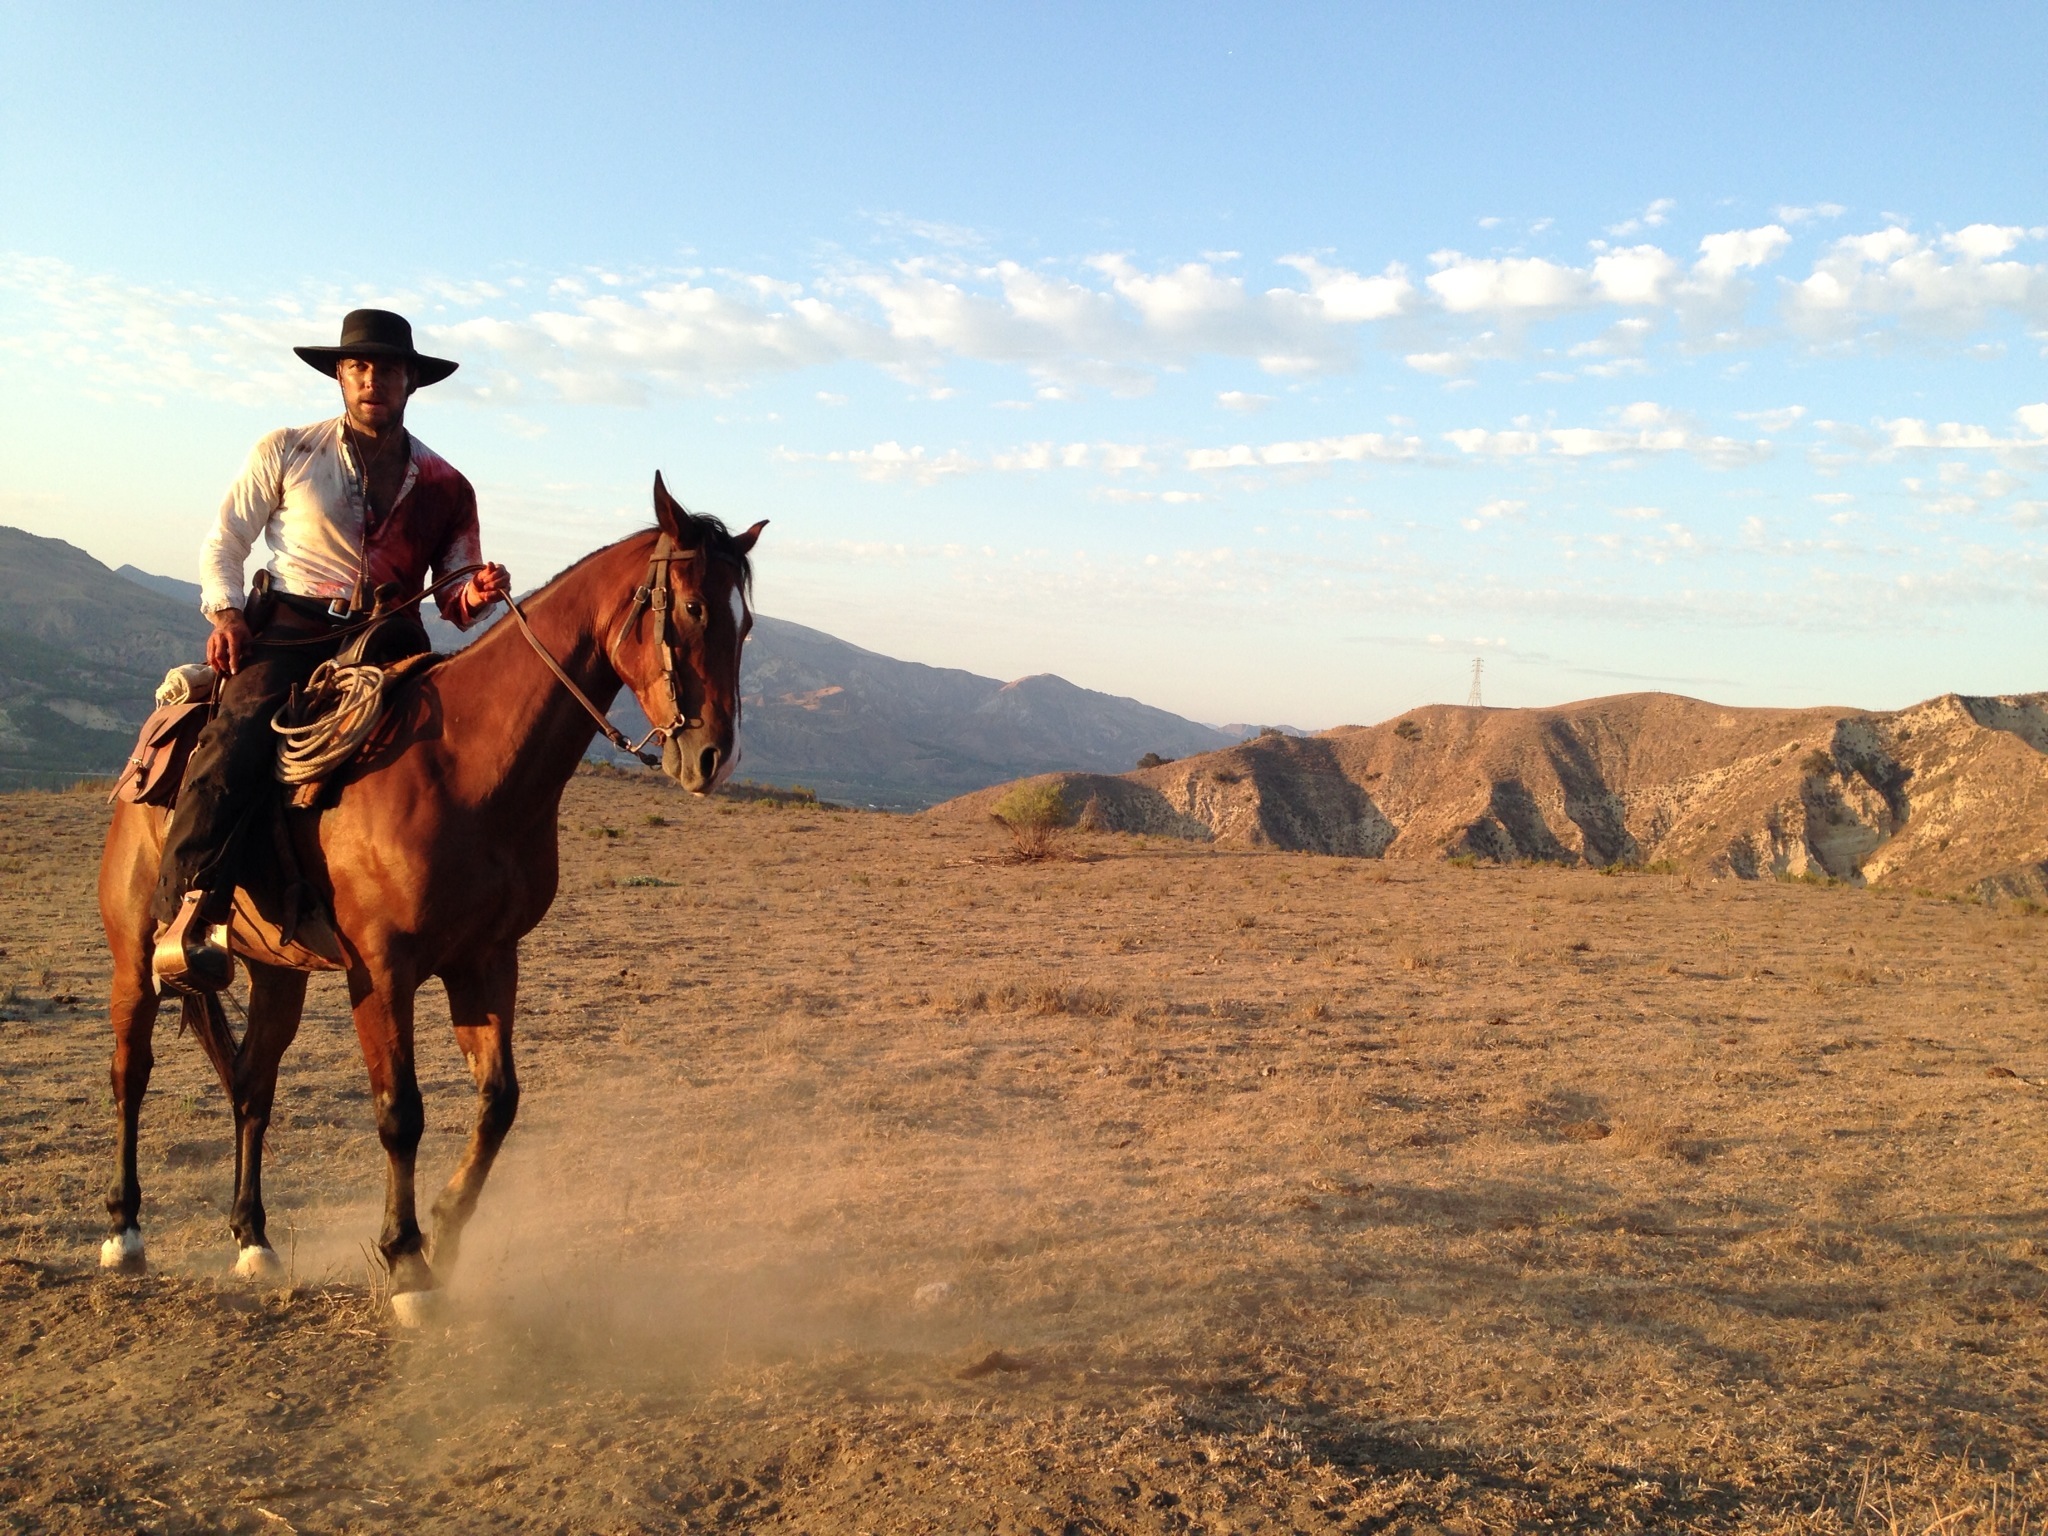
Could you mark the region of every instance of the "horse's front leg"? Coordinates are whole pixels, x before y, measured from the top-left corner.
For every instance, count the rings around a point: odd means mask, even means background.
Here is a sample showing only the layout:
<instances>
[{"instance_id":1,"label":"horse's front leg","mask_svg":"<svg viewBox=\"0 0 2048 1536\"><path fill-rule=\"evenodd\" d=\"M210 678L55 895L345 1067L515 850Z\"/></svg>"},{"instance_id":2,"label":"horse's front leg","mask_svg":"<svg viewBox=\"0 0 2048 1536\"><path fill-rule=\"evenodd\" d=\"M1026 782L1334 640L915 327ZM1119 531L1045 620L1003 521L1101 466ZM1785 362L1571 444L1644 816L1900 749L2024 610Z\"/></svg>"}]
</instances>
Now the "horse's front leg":
<instances>
[{"instance_id":1,"label":"horse's front leg","mask_svg":"<svg viewBox=\"0 0 2048 1536\"><path fill-rule=\"evenodd\" d=\"M111 985L110 1014L113 1036L110 1082L117 1119L117 1172L105 1202L110 1218L109 1234L101 1246L102 1267L137 1272L145 1268L144 1245L138 1222L142 1196L136 1164L140 1114L153 1067L153 1030L160 1003L147 970L146 953L118 957Z\"/></svg>"},{"instance_id":2,"label":"horse's front leg","mask_svg":"<svg viewBox=\"0 0 2048 1536\"><path fill-rule=\"evenodd\" d=\"M268 1240L261 1190L261 1171L265 1138L271 1115L280 1062L299 1029L308 979L305 973L252 964L247 1032L234 1064L232 1099L236 1124L236 1191L230 1222L239 1246L235 1272L249 1279L266 1279L276 1276L282 1268Z\"/></svg>"},{"instance_id":3,"label":"horse's front leg","mask_svg":"<svg viewBox=\"0 0 2048 1536\"><path fill-rule=\"evenodd\" d=\"M455 1034L478 1087L477 1117L466 1153L433 1207L432 1261L444 1277L453 1267L463 1230L472 1215L494 1161L518 1111L519 1091L513 1055L513 1025L518 977L516 948L508 946L504 951L444 973Z\"/></svg>"},{"instance_id":4,"label":"horse's front leg","mask_svg":"<svg viewBox=\"0 0 2048 1536\"><path fill-rule=\"evenodd\" d=\"M379 1137L388 1159L386 1214L378 1246L392 1277L394 1294L433 1290L436 1281L423 1253L424 1241L416 1216L415 1177L417 1150L424 1131L424 1111L414 1063L414 983L410 978L376 973L361 965L350 973L354 1020L367 1070Z\"/></svg>"}]
</instances>

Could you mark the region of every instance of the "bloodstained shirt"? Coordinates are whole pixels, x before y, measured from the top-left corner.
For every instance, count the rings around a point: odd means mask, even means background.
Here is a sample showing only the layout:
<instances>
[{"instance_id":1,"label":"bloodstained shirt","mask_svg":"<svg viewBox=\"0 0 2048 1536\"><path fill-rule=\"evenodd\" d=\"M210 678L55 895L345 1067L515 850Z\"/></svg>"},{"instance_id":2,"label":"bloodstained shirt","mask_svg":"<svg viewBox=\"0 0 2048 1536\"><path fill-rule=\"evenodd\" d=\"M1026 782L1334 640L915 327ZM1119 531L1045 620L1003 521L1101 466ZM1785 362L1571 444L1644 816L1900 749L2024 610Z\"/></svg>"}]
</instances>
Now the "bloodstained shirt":
<instances>
[{"instance_id":1,"label":"bloodstained shirt","mask_svg":"<svg viewBox=\"0 0 2048 1536\"><path fill-rule=\"evenodd\" d=\"M366 480L339 417L306 426L280 429L260 439L225 499L201 550L201 609L208 614L245 605L245 565L259 535L271 550L268 566L275 587L296 595L367 607L378 587L395 583L404 597L418 592L430 571L436 579L457 568L482 562L476 498L469 482L444 459L411 436L409 466L390 513L374 518L363 490ZM436 595L443 617L465 629L475 620L464 598L467 583Z\"/></svg>"}]
</instances>

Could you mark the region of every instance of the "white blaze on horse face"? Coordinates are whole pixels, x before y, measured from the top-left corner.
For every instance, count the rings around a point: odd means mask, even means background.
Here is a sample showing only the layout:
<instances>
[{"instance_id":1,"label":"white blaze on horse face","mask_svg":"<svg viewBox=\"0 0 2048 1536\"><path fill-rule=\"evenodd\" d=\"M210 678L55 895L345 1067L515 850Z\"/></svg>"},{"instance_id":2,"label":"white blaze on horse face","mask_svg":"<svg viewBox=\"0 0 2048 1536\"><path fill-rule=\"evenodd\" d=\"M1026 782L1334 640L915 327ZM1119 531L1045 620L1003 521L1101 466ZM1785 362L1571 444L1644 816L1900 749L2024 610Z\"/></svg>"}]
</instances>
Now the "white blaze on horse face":
<instances>
[{"instance_id":1,"label":"white blaze on horse face","mask_svg":"<svg viewBox=\"0 0 2048 1536\"><path fill-rule=\"evenodd\" d=\"M746 611L745 601L740 589L736 584L729 593L730 604L736 635L742 633L745 627Z\"/></svg>"}]
</instances>

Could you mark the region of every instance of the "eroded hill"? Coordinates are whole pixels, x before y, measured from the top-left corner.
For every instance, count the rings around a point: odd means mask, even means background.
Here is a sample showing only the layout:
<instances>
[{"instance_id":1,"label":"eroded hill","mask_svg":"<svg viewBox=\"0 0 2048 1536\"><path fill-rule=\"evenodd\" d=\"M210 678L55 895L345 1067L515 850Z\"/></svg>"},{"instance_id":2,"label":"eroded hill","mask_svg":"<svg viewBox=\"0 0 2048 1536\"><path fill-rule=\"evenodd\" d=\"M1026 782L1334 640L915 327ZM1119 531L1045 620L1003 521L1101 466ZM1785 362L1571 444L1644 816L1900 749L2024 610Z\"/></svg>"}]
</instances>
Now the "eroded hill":
<instances>
[{"instance_id":1,"label":"eroded hill","mask_svg":"<svg viewBox=\"0 0 2048 1536\"><path fill-rule=\"evenodd\" d=\"M1432 706L1376 726L1340 728L1305 740L1277 735L1123 776L1067 775L1069 801L1101 828L1366 857L1674 866L1728 877L1807 876L1945 890L1976 886L2022 895L2048 890L2048 693L1986 698L1949 694L1897 711L1743 709L1648 692L1526 710ZM959 802L965 811L986 811L1000 790Z\"/></svg>"}]
</instances>

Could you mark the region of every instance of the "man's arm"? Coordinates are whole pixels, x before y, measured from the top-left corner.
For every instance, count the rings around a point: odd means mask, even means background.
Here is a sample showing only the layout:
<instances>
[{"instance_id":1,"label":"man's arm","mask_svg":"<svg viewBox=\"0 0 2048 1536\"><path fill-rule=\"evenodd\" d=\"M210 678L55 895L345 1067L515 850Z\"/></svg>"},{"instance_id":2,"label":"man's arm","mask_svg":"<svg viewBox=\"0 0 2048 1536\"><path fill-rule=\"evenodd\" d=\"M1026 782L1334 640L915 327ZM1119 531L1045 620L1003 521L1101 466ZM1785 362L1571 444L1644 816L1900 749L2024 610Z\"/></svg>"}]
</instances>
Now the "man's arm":
<instances>
[{"instance_id":1,"label":"man's arm","mask_svg":"<svg viewBox=\"0 0 2048 1536\"><path fill-rule=\"evenodd\" d=\"M207 663L216 671L229 676L239 670L254 640L242 611L246 600L245 571L248 555L283 500L279 434L270 434L256 444L243 471L231 487L201 547L201 609L214 625L207 644Z\"/></svg>"},{"instance_id":2,"label":"man's arm","mask_svg":"<svg viewBox=\"0 0 2048 1536\"><path fill-rule=\"evenodd\" d=\"M437 580L454 570L473 565L482 566L465 585L437 594L437 604L443 616L463 630L469 629L487 609L510 594L510 576L504 565L483 561L474 492L465 479L460 479L457 493L464 503L452 530L432 562L432 576Z\"/></svg>"}]
</instances>

